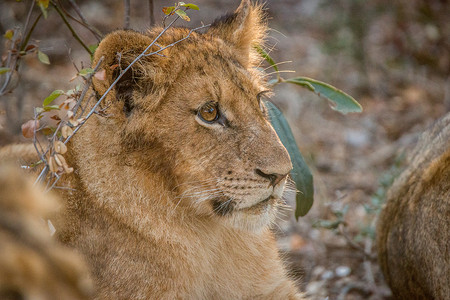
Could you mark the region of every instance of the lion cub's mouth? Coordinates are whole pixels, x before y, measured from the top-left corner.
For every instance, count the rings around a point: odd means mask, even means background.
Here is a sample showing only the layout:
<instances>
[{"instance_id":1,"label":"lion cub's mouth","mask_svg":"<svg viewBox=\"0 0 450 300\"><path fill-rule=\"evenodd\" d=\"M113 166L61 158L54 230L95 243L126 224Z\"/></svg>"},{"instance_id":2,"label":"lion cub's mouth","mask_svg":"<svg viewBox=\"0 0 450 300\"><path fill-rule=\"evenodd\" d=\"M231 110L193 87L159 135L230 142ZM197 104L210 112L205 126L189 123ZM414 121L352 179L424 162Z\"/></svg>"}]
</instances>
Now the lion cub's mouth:
<instances>
[{"instance_id":1,"label":"lion cub's mouth","mask_svg":"<svg viewBox=\"0 0 450 300\"><path fill-rule=\"evenodd\" d=\"M251 206L239 209L239 211L244 212L250 214L260 214L264 212L268 207L274 205L276 202L276 198L273 196L269 196L269 197Z\"/></svg>"},{"instance_id":2,"label":"lion cub's mouth","mask_svg":"<svg viewBox=\"0 0 450 300\"><path fill-rule=\"evenodd\" d=\"M223 216L229 215L235 212L242 212L248 214L252 214L257 215L262 213L267 210L268 206L272 206L277 202L277 198L273 196L269 196L269 197L251 206L246 207L242 208L237 208L234 202L229 200L225 201L222 199L217 199L212 203L214 212L218 215Z\"/></svg>"}]
</instances>

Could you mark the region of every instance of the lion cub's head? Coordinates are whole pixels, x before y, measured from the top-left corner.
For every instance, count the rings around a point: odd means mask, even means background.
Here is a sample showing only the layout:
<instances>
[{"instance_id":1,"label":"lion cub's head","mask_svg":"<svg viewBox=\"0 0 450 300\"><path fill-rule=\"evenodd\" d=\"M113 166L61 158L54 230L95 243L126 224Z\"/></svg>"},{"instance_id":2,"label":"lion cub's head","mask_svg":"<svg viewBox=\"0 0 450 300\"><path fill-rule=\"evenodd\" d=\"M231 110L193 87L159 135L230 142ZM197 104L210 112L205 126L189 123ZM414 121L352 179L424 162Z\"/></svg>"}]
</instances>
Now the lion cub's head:
<instances>
[{"instance_id":1,"label":"lion cub's head","mask_svg":"<svg viewBox=\"0 0 450 300\"><path fill-rule=\"evenodd\" d=\"M261 96L268 91L256 66L259 61L252 46L262 41L266 29L260 7L252 5L247 1L243 1L236 12L219 19L204 33L193 32L189 38L169 47L160 53L144 57L123 76L103 105L111 117L104 120L104 125L114 122L129 163L152 175L163 176L165 189L173 192L173 203L168 204L179 209L183 208L201 216L213 218L242 229L259 230L273 221L283 191L287 176L292 167L289 156L269 122ZM106 71L106 80L96 80L93 85L98 94L102 95L120 72L150 44L162 29L158 28L145 35L131 31L116 31L106 37L96 51L94 65L103 56L103 67ZM155 51L187 36L190 30L182 28L170 28L149 51Z\"/></svg>"}]
</instances>

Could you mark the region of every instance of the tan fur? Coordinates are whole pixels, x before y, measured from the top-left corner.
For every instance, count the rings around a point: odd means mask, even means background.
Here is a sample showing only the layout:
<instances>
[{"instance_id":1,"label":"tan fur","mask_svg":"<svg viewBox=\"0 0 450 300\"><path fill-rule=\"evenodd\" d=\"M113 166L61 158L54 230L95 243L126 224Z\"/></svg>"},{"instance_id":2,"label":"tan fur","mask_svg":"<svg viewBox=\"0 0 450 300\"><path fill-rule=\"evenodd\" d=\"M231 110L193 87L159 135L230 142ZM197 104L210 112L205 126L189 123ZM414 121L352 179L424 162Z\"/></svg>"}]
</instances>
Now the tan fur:
<instances>
[{"instance_id":1,"label":"tan fur","mask_svg":"<svg viewBox=\"0 0 450 300\"><path fill-rule=\"evenodd\" d=\"M34 163L39 159L36 151L33 144L11 144L0 148L0 162L8 162L13 163L17 166L28 166L33 163Z\"/></svg>"},{"instance_id":2,"label":"tan fur","mask_svg":"<svg viewBox=\"0 0 450 300\"><path fill-rule=\"evenodd\" d=\"M72 252L58 244L51 238L43 218L56 210L57 203L51 196L43 194L41 190L32 186L32 181L27 178L23 172L19 172L18 168L3 164L0 167L0 299L40 299L44 300L57 299L89 299L91 292L91 285L87 275L87 270L79 257Z\"/></svg>"},{"instance_id":3,"label":"tan fur","mask_svg":"<svg viewBox=\"0 0 450 300\"><path fill-rule=\"evenodd\" d=\"M408 161L408 166L390 188L386 205L383 209L377 226L377 238L379 261L387 282L397 299L448 299L450 292L450 185L450 113L422 135L417 145L410 155Z\"/></svg>"},{"instance_id":4,"label":"tan fur","mask_svg":"<svg viewBox=\"0 0 450 300\"><path fill-rule=\"evenodd\" d=\"M255 66L252 44L261 42L265 29L260 8L244 0L234 16L219 22L205 33L193 33L190 38L161 52L164 56L152 55L141 60L118 84L102 105L108 117L94 115L69 144L68 164L76 170L64 182L76 190L63 193L68 204L66 213L56 222L58 238L79 250L88 260L99 291L96 299L300 299L294 284L288 277L279 256L270 226L274 220L286 179L272 187L268 178L260 173L286 175L291 169L290 159L258 103L257 94L266 88ZM114 79L117 71L126 67L154 38L163 29L157 28L145 35L131 31L116 31L107 36L100 44L95 54L94 65L103 55L107 79L94 81L94 89L101 96ZM227 120L226 125L203 123L194 112L209 101L216 101ZM186 36L190 30L172 27L157 43L163 47Z\"/></svg>"}]
</instances>

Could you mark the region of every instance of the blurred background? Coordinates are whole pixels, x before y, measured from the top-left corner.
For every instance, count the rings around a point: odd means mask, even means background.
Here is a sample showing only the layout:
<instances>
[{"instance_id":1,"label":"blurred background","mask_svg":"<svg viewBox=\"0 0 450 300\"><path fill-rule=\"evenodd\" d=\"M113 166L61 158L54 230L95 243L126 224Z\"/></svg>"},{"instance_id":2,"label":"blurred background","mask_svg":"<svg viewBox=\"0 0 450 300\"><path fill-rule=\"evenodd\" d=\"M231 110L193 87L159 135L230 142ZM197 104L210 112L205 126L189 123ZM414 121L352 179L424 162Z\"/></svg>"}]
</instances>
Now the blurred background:
<instances>
[{"instance_id":1,"label":"blurred background","mask_svg":"<svg viewBox=\"0 0 450 300\"><path fill-rule=\"evenodd\" d=\"M342 115L330 109L326 101L299 87L286 85L277 86L272 100L285 114L290 123L299 147L314 175L315 187L315 202L309 214L295 222L292 211L287 210L281 215L276 229L280 248L292 275L299 279L299 287L314 299L390 299L390 292L384 283L376 261L374 239L376 217L383 203L386 190L402 168L402 152L414 144L419 134L429 125L450 110L450 2L443 0L268 0L266 6L270 29L266 49L279 65L279 70L296 72L283 77L305 76L329 83L351 95L363 105L364 112L360 114ZM20 129L21 124L33 117L33 107L42 105L43 99L56 89L68 90L78 82L71 80L77 72L73 64L81 68L90 66L90 56L76 40L55 9L49 8L47 19L41 18L29 40L49 57L50 64L40 63L35 52L22 56L19 69L9 84L16 88L0 97L0 145L24 141ZM76 3L84 19L93 28L88 29L69 18L68 22L87 46L98 42L95 32L102 34L124 27L124 1L106 1L72 0L57 2L68 14L80 18L71 3ZM200 7L200 11L188 10L191 21L177 23L191 28L210 23L217 17L236 8L241 1L209 0L192 0ZM32 1L18 1L9 0L0 2L0 32L6 33L10 28L17 32L24 27ZM149 1L130 1L130 28L143 32L150 27ZM174 1L154 0L155 23L160 24L163 16L162 7L173 5ZM3 67L8 53L8 40L4 37L0 47ZM36 4L29 19L31 25L41 11ZM0 76L0 84L4 83L5 74ZM293 205L293 199L286 200Z\"/></svg>"}]
</instances>

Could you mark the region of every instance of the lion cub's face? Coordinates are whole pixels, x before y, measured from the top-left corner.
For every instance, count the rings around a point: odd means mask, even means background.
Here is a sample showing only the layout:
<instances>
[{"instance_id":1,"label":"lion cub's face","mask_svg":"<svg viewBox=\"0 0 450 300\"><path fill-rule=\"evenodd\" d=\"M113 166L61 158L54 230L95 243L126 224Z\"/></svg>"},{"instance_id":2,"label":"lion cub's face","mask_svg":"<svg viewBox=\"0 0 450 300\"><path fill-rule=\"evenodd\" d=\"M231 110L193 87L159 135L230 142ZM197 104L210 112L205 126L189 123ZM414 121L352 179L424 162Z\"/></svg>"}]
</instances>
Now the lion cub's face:
<instances>
[{"instance_id":1,"label":"lion cub's face","mask_svg":"<svg viewBox=\"0 0 450 300\"><path fill-rule=\"evenodd\" d=\"M254 38L261 38L261 20L258 8L242 5L235 14L217 22L204 34L194 34L188 39L168 49L163 53L164 57L154 56L143 62L127 78L116 90L117 97L123 101L124 125L123 142L129 150L144 158L141 162L145 169L164 176L168 187L174 194L172 205L178 208L189 208L193 213L210 217L239 228L251 230L261 230L273 220L282 195L287 176L292 167L288 154L268 121L262 97L267 90L262 83L261 76L253 67L251 48ZM101 43L96 56L106 55L106 63L114 64L114 54L110 60L107 55L124 47L123 40L133 47L128 53L139 53L153 38L137 33L120 31L113 33ZM188 31L184 29L172 29L158 42L162 45L167 45L187 35ZM97 82L96 88L100 93L105 89Z\"/></svg>"}]
</instances>

